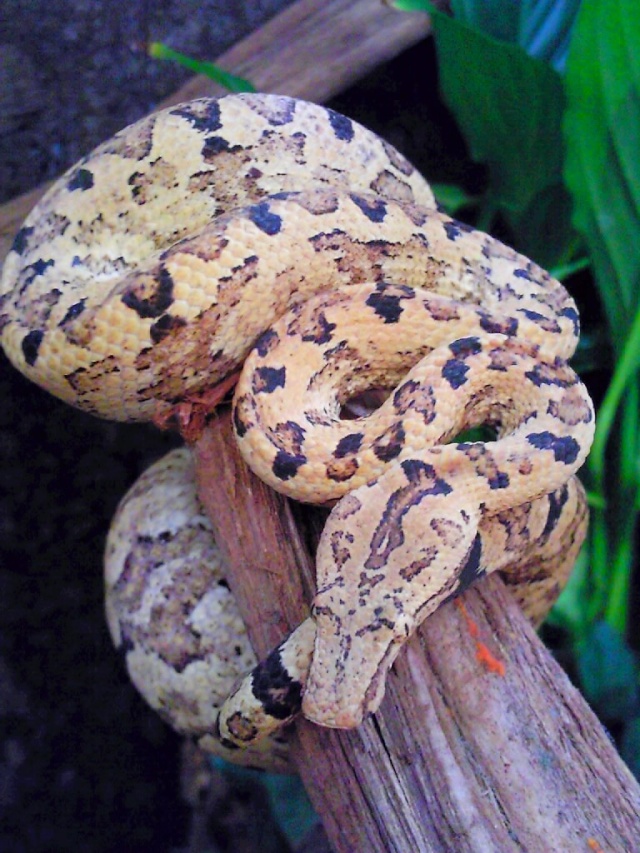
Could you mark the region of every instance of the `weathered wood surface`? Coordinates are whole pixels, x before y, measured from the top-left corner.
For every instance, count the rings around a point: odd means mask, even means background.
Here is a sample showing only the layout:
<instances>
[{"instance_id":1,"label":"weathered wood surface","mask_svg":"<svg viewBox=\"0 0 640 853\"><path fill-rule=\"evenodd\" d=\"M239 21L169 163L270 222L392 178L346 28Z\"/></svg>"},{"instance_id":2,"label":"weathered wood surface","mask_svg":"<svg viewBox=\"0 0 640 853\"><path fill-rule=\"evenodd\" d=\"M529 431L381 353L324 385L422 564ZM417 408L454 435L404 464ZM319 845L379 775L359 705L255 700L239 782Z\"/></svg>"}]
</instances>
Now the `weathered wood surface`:
<instances>
[{"instance_id":1,"label":"weathered wood surface","mask_svg":"<svg viewBox=\"0 0 640 853\"><path fill-rule=\"evenodd\" d=\"M320 103L339 93L377 66L387 61L425 36L430 29L427 15L399 13L384 5L381 0L299 0L215 60L224 69L249 79L259 91L280 93L307 99ZM8 252L14 236L27 214L50 184L45 184L0 206L0 266ZM208 78L200 75L194 77L171 96L160 103L158 109L199 97L222 95L227 91Z\"/></svg>"},{"instance_id":2,"label":"weathered wood surface","mask_svg":"<svg viewBox=\"0 0 640 853\"><path fill-rule=\"evenodd\" d=\"M302 720L297 725L297 765L336 852L409 853L461 853L577 851L615 853L640 849L640 789L597 719L535 634L498 578L487 578L457 602L448 604L427 620L393 666L381 710L352 733L322 729ZM308 614L305 599L312 586L312 563L305 543L313 538L313 513L296 525L298 509L263 485L245 467L234 444L227 415L220 416L196 444L201 494L231 569L231 581L259 655L267 651ZM479 641L503 667L489 667L477 657Z\"/></svg>"}]
</instances>

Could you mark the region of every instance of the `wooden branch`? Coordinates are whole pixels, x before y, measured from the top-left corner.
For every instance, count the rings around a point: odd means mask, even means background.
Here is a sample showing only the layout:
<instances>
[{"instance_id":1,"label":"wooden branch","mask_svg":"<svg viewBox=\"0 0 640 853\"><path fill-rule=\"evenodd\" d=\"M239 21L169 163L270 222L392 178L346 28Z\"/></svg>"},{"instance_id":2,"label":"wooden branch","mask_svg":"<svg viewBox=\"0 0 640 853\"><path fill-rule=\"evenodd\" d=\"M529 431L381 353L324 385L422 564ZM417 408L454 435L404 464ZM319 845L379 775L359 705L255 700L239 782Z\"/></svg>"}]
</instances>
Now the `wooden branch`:
<instances>
[{"instance_id":1,"label":"wooden branch","mask_svg":"<svg viewBox=\"0 0 640 853\"><path fill-rule=\"evenodd\" d=\"M401 13L391 9L379 0L299 0L215 60L225 70L249 78L259 91L279 93L304 98L320 103L344 90L377 66L389 60L427 35L431 26L426 15ZM45 184L0 206L0 264L2 263L23 220L50 184ZM200 75L190 80L176 92L158 105L158 110L197 97L222 95L227 91L208 78Z\"/></svg>"},{"instance_id":2,"label":"wooden branch","mask_svg":"<svg viewBox=\"0 0 640 853\"><path fill-rule=\"evenodd\" d=\"M0 271L6 255L10 249L16 234L30 210L38 201L50 185L50 182L41 185L30 191L0 206Z\"/></svg>"},{"instance_id":3,"label":"wooden branch","mask_svg":"<svg viewBox=\"0 0 640 853\"><path fill-rule=\"evenodd\" d=\"M408 14L395 11L378 0L299 0L226 52L216 61L225 69L249 79L259 91L278 93L323 102L347 88L375 68L426 36L430 30L429 17L420 13ZM199 76L194 78L159 106L167 106L196 97L224 94L226 90L214 84L210 79Z\"/></svg>"},{"instance_id":4,"label":"wooden branch","mask_svg":"<svg viewBox=\"0 0 640 853\"><path fill-rule=\"evenodd\" d=\"M301 720L297 725L296 763L336 853L367 850L373 853L523 851L619 851L636 849L640 830L640 787L622 762L601 725L536 636L498 577L482 580L458 602L445 605L425 623L394 665L380 711L353 732L330 731ZM245 468L233 440L227 414L214 422L195 446L201 494L231 569L230 579L257 651L262 655L307 615L302 586L310 589L310 560L289 503L268 489ZM478 649L485 649L484 663L478 658Z\"/></svg>"},{"instance_id":5,"label":"wooden branch","mask_svg":"<svg viewBox=\"0 0 640 853\"><path fill-rule=\"evenodd\" d=\"M243 613L251 612L251 617L247 624L251 642L258 655L262 656L277 644L308 615L307 603L313 594L314 584L313 561L299 535L291 504L253 475L240 456L232 430L228 412L221 412L211 428L206 429L194 446L199 495L212 520L214 530L224 556L233 564L231 587Z\"/></svg>"}]
</instances>

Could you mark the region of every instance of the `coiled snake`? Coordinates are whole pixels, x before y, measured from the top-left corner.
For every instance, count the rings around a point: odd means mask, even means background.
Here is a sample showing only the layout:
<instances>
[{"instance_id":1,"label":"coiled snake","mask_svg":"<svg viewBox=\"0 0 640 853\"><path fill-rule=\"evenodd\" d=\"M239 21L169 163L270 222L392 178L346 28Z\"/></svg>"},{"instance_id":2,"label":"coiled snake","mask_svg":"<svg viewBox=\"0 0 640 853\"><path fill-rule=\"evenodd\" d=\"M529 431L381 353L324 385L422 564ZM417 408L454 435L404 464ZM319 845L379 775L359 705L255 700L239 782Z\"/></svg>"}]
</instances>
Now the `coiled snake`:
<instances>
[{"instance_id":1,"label":"coiled snake","mask_svg":"<svg viewBox=\"0 0 640 853\"><path fill-rule=\"evenodd\" d=\"M185 671L199 662L168 642L145 645L153 611L140 584L166 589L151 569L176 560L175 540L198 542L167 523L150 533L138 500L146 494L159 519L152 480L132 489L136 517L111 533L108 608L114 638L125 645L134 677L183 731L190 726L169 707L209 702L214 711L205 725L194 711L194 729L210 750L254 743L261 733L282 725L298 709L325 726L351 727L380 704L386 673L404 641L428 614L483 573L501 570L534 621L546 614L572 566L586 523L585 499L575 474L587 455L595 419L587 391L567 363L576 346L579 320L574 303L561 285L527 258L437 211L429 186L401 155L372 133L330 110L280 96L237 95L182 104L138 122L99 147L57 182L20 228L5 264L0 305L1 344L18 369L59 397L94 414L122 420L165 420L188 407L212 406L241 372L234 398L234 425L243 457L263 480L296 500L335 504L317 552L318 592L308 619L217 712L221 694L214 673L196 676L198 700L178 700L179 680L163 688L160 670ZM371 387L393 389L383 405L369 418L341 420L344 402ZM220 638L247 664L251 653L234 639L239 620L224 609ZM492 441L454 441L459 433L482 423L496 432ZM185 457L171 457L158 482L187 477ZM146 542L146 568L135 576L129 556ZM121 544L125 528L133 536L131 547ZM184 619L181 632L202 631ZM194 496L184 499L198 517Z\"/></svg>"}]
</instances>

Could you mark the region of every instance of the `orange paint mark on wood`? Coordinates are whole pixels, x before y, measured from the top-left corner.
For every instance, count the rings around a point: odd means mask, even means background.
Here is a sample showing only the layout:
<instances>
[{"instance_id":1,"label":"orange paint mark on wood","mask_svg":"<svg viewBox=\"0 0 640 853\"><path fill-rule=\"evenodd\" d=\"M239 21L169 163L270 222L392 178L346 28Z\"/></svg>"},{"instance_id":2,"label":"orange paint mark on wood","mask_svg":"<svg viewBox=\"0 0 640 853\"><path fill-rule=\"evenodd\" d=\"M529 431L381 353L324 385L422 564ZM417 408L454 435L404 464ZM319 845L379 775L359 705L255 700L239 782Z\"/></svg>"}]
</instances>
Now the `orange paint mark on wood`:
<instances>
[{"instance_id":1,"label":"orange paint mark on wood","mask_svg":"<svg viewBox=\"0 0 640 853\"><path fill-rule=\"evenodd\" d=\"M488 671L501 676L505 676L506 670L505 663L495 656L484 642L480 639L478 626L469 614L462 600L456 599L456 605L461 612L466 622L471 637L475 640L476 650L476 659Z\"/></svg>"}]
</instances>

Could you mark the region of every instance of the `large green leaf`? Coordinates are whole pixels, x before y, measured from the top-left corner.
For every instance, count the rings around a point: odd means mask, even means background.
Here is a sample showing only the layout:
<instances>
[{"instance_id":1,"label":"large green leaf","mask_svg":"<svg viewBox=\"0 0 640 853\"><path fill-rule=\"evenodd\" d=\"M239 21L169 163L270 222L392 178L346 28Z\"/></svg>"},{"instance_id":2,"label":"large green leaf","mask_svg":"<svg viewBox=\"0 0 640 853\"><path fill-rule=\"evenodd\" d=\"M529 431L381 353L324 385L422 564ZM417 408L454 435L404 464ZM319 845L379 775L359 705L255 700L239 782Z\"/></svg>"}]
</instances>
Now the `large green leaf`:
<instances>
[{"instance_id":1,"label":"large green leaf","mask_svg":"<svg viewBox=\"0 0 640 853\"><path fill-rule=\"evenodd\" d=\"M454 17L461 22L498 40L515 44L519 44L520 7L522 0L452 0L451 6Z\"/></svg>"},{"instance_id":2,"label":"large green leaf","mask_svg":"<svg viewBox=\"0 0 640 853\"><path fill-rule=\"evenodd\" d=\"M562 153L559 143L564 96L561 77L547 65L528 56L521 48L498 41L443 14L434 14L434 27L442 91L448 104L453 110L470 147L473 159L489 165L492 189L499 204L515 212L523 212L538 194L549 186L560 182L562 174Z\"/></svg>"},{"instance_id":3,"label":"large green leaf","mask_svg":"<svg viewBox=\"0 0 640 853\"><path fill-rule=\"evenodd\" d=\"M585 0L579 14L569 54L566 79L567 107L565 125L566 165L565 176L575 202L574 223L585 239L593 259L599 289L607 314L614 345L619 354L622 350L640 301L640 17L636 0Z\"/></svg>"},{"instance_id":4,"label":"large green leaf","mask_svg":"<svg viewBox=\"0 0 640 853\"><path fill-rule=\"evenodd\" d=\"M616 358L613 375L598 411L596 430L588 465L594 492L607 501L604 509L593 509L590 538L594 595L592 610L603 613L610 624L624 631L627 622L629 589L634 557L634 522L640 504L638 470L640 422L639 395L636 377L640 361L640 21L636 0L584 0L577 19L567 62L566 82L567 108L564 126L566 153L565 177L574 199L574 223L585 239L592 260L598 289L607 316L611 342Z\"/></svg>"},{"instance_id":5,"label":"large green leaf","mask_svg":"<svg viewBox=\"0 0 640 853\"><path fill-rule=\"evenodd\" d=\"M637 779L640 779L640 717L634 716L628 721L624 727L620 746L621 756L631 771Z\"/></svg>"},{"instance_id":6,"label":"large green leaf","mask_svg":"<svg viewBox=\"0 0 640 853\"><path fill-rule=\"evenodd\" d=\"M451 0L451 5L455 18L497 39L522 47L529 55L545 61L558 70L562 70L565 64L572 26L581 0L502 0Z\"/></svg>"},{"instance_id":7,"label":"large green leaf","mask_svg":"<svg viewBox=\"0 0 640 853\"><path fill-rule=\"evenodd\" d=\"M561 76L549 63L562 68L579 0L567 0L559 5L555 0L452 0L453 18L441 12L426 0L390 0L396 8L429 11L432 17L439 63L440 85L444 99L454 114L467 141L473 158L489 167L489 185L480 219L481 227L490 227L493 215L499 211L511 227L511 243L546 267L566 264L576 244L570 218L571 201L562 179L563 157L561 132L564 92Z\"/></svg>"},{"instance_id":8,"label":"large green leaf","mask_svg":"<svg viewBox=\"0 0 640 853\"><path fill-rule=\"evenodd\" d=\"M530 55L547 62L559 71L564 69L573 27L581 0L522 0L517 4L520 9L518 42Z\"/></svg>"},{"instance_id":9,"label":"large green leaf","mask_svg":"<svg viewBox=\"0 0 640 853\"><path fill-rule=\"evenodd\" d=\"M446 102L454 113L468 143L473 159L489 166L491 204L504 214L514 229L517 246L545 266L567 260L561 255L571 236L568 206L562 179L563 157L561 134L564 93L561 75L548 65L527 55L522 48L496 40L441 13L432 13L438 56L441 88ZM545 234L529 226L532 221L545 223Z\"/></svg>"},{"instance_id":10,"label":"large green leaf","mask_svg":"<svg viewBox=\"0 0 640 853\"><path fill-rule=\"evenodd\" d=\"M621 634L613 629L606 622L600 621L593 625L579 647L576 661L579 674L581 687L586 697L601 717L608 720L623 719L637 709L638 695L638 674L635 656Z\"/></svg>"}]
</instances>

